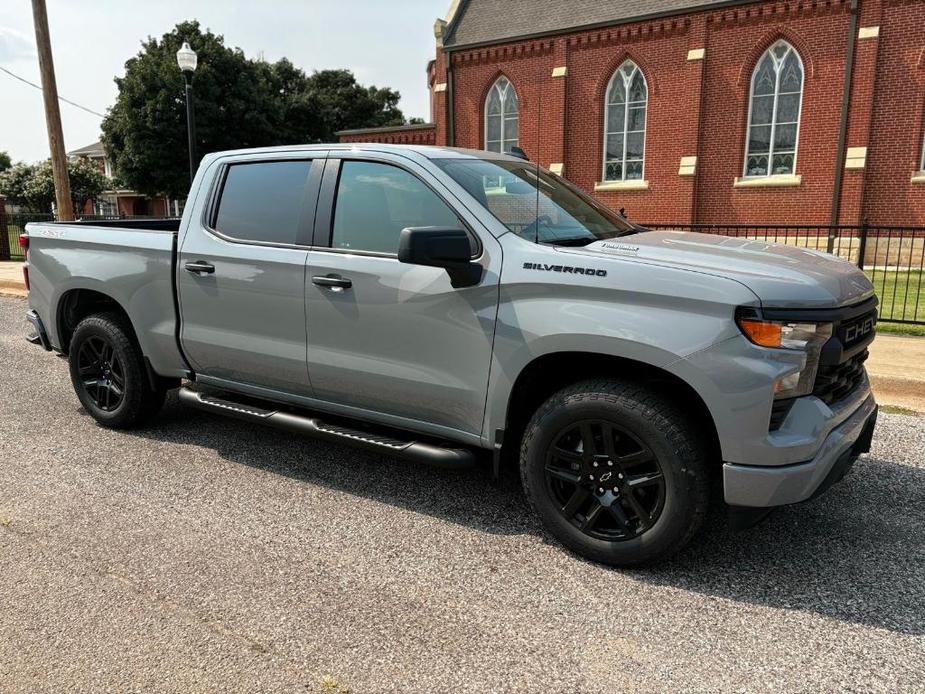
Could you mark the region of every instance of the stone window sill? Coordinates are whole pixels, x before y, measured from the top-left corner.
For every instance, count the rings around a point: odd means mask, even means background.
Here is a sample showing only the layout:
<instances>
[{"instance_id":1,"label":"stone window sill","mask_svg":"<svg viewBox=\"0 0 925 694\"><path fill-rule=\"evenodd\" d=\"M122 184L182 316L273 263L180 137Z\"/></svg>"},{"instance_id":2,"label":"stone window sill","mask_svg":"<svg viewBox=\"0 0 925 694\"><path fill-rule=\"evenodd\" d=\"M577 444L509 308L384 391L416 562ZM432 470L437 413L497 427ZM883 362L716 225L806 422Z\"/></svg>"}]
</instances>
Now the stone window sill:
<instances>
[{"instance_id":1,"label":"stone window sill","mask_svg":"<svg viewBox=\"0 0 925 694\"><path fill-rule=\"evenodd\" d=\"M914 183L921 184L925 184L925 171L919 171L912 175L911 182Z\"/></svg>"},{"instance_id":2,"label":"stone window sill","mask_svg":"<svg viewBox=\"0 0 925 694\"><path fill-rule=\"evenodd\" d=\"M595 191L615 191L619 190L623 191L644 190L649 190L649 182L646 180L635 180L604 181L595 183L594 188Z\"/></svg>"},{"instance_id":3,"label":"stone window sill","mask_svg":"<svg viewBox=\"0 0 925 694\"><path fill-rule=\"evenodd\" d=\"M773 175L771 176L756 176L736 178L734 181L734 188L774 187L790 187L801 186L802 175Z\"/></svg>"}]
</instances>

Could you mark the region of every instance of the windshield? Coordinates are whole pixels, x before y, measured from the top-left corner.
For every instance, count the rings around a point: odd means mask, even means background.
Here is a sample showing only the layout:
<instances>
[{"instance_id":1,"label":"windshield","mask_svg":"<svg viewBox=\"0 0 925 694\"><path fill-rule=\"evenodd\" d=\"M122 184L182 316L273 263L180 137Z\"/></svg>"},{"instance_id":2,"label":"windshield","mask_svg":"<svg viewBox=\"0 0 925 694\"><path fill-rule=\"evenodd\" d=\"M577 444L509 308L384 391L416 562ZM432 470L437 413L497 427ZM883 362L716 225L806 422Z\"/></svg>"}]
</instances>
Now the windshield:
<instances>
[{"instance_id":1,"label":"windshield","mask_svg":"<svg viewBox=\"0 0 925 694\"><path fill-rule=\"evenodd\" d=\"M512 232L532 241L546 244L582 246L598 241L635 233L639 230L619 215L609 210L563 179L541 169L529 161L518 162L496 159L448 158L432 160L480 202L503 224Z\"/></svg>"}]
</instances>

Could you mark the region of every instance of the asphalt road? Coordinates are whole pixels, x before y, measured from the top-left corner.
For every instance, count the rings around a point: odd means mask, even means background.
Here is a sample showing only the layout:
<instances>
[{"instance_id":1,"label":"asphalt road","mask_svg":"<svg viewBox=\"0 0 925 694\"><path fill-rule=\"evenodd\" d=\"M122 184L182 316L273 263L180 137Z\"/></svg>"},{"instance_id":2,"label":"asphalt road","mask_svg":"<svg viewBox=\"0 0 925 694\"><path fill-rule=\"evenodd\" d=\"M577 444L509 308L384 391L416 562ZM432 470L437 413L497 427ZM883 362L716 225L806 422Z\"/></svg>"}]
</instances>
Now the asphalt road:
<instances>
[{"instance_id":1,"label":"asphalt road","mask_svg":"<svg viewBox=\"0 0 925 694\"><path fill-rule=\"evenodd\" d=\"M174 399L150 428L128 434L102 430L78 408L63 361L21 340L25 301L0 297L0 690L236 691L470 692L763 691L924 691L925 672L925 418L883 415L871 456L863 458L845 481L814 502L784 510L750 531L733 535L718 523L676 560L653 571L619 571L584 562L544 537L512 482L496 487L481 472L446 473L296 437L181 408Z\"/></svg>"}]
</instances>

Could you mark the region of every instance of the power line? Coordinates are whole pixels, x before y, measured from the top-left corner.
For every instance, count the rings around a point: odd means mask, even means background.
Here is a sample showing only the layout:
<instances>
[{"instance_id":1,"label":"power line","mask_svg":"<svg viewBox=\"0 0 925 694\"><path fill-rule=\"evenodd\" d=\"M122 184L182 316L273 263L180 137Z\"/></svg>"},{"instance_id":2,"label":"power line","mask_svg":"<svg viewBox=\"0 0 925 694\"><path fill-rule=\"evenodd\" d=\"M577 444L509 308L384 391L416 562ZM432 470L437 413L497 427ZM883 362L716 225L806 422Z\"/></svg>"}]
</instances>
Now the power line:
<instances>
[{"instance_id":1,"label":"power line","mask_svg":"<svg viewBox=\"0 0 925 694\"><path fill-rule=\"evenodd\" d=\"M105 118L105 115L84 106L59 95L59 100L101 118ZM42 87L20 76L1 66L0 65L0 70L18 80L41 91Z\"/></svg>"}]
</instances>

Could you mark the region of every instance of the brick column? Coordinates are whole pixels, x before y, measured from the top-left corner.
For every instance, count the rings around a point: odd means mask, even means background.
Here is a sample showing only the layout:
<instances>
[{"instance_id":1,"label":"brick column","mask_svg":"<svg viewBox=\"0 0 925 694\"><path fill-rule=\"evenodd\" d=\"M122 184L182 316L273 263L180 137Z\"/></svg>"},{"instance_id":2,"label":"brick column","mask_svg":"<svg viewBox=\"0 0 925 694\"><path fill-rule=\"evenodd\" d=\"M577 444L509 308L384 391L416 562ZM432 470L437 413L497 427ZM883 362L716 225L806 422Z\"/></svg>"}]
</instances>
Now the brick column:
<instances>
[{"instance_id":1,"label":"brick column","mask_svg":"<svg viewBox=\"0 0 925 694\"><path fill-rule=\"evenodd\" d=\"M858 25L858 33L851 39L855 41L854 65L851 83L845 166L839 209L838 224L860 224L863 220L863 203L868 156L871 143L871 130L876 82L880 26L882 12L880 0L866 0L862 5ZM849 17L845 14L845 40L847 44L847 28Z\"/></svg>"},{"instance_id":2,"label":"brick column","mask_svg":"<svg viewBox=\"0 0 925 694\"><path fill-rule=\"evenodd\" d=\"M568 173L564 168L566 153L566 123L568 84L568 47L566 39L557 39L554 44L550 71L541 77L543 81L542 86L537 92L542 95L542 103L536 105L537 113L541 113L542 121L538 132L539 142L537 160L540 165L551 169L553 172L567 177Z\"/></svg>"},{"instance_id":3,"label":"brick column","mask_svg":"<svg viewBox=\"0 0 925 694\"><path fill-rule=\"evenodd\" d=\"M697 175L702 162L700 147L704 133L701 132L702 95L706 63L709 58L706 53L707 39L707 26L706 15L698 15L692 19L688 37L688 48L686 69L691 90L689 94L689 118L682 138L684 150L678 165L678 175L684 182L684 189L688 195L687 210L687 219L676 220L680 222L693 223L698 222L697 197Z\"/></svg>"},{"instance_id":4,"label":"brick column","mask_svg":"<svg viewBox=\"0 0 925 694\"><path fill-rule=\"evenodd\" d=\"M433 100L434 120L436 128L436 145L441 146L449 145L448 108L448 62L452 57L445 53L442 48L438 46L437 51L433 92Z\"/></svg>"},{"instance_id":5,"label":"brick column","mask_svg":"<svg viewBox=\"0 0 925 694\"><path fill-rule=\"evenodd\" d=\"M5 203L5 198L0 195L0 261L6 260L10 260L11 254L10 242L8 232L8 227Z\"/></svg>"}]
</instances>

